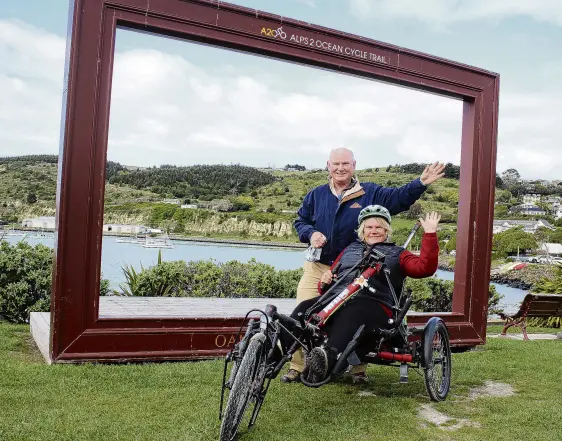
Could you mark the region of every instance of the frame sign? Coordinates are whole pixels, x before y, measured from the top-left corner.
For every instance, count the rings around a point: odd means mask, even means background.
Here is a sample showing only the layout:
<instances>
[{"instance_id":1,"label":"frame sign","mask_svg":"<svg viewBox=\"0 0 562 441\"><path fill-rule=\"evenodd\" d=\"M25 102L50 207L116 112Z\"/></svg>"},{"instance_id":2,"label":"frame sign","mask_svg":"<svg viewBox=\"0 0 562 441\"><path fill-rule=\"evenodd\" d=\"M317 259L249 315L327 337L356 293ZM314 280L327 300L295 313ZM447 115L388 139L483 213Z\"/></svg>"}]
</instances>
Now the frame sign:
<instances>
[{"instance_id":1,"label":"frame sign","mask_svg":"<svg viewBox=\"0 0 562 441\"><path fill-rule=\"evenodd\" d=\"M408 325L423 325L429 315L443 317L451 334L451 345L474 346L485 342L490 266L496 156L499 86L499 74L381 42L214 0L161 0L153 3L143 0L71 0L69 19L57 192L57 205L50 336L50 357L53 362L193 359L224 355L233 342L244 317L194 318L104 318L99 316L99 301L104 192L114 48L117 28L139 31L278 59L411 88L463 101L461 163L456 262L452 312L418 313L408 316Z\"/></svg>"}]
</instances>

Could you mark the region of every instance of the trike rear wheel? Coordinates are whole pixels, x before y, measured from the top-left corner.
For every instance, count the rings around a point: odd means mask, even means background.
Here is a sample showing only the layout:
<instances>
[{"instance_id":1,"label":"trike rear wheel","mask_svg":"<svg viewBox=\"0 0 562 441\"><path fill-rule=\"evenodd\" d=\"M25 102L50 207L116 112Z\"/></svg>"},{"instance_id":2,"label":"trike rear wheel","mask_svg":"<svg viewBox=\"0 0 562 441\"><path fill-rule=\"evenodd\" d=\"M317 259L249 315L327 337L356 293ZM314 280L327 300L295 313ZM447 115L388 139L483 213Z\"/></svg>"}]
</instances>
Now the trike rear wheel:
<instances>
[{"instance_id":1,"label":"trike rear wheel","mask_svg":"<svg viewBox=\"0 0 562 441\"><path fill-rule=\"evenodd\" d=\"M438 320L426 329L423 338L423 352L422 352L425 383L428 394L433 401L441 401L445 399L449 392L451 377L451 352L447 328L442 320Z\"/></svg>"}]
</instances>

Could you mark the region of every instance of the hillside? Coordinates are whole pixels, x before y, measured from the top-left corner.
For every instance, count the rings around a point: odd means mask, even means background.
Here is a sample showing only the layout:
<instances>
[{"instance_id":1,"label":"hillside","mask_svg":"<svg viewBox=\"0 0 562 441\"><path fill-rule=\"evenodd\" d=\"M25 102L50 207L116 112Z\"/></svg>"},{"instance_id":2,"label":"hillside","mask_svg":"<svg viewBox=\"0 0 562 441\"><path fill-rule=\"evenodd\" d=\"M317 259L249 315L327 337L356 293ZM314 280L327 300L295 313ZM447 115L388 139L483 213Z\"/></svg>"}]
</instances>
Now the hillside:
<instances>
[{"instance_id":1,"label":"hillside","mask_svg":"<svg viewBox=\"0 0 562 441\"><path fill-rule=\"evenodd\" d=\"M183 167L167 166L137 169L110 162L106 171L106 179L104 223L142 224L163 228L171 233L186 235L260 238L264 240L297 240L292 224L304 196L310 189L327 181L326 171L268 171L238 165L224 166L201 166ZM57 163L57 156L31 156L0 159L0 219L18 223L28 217L54 215ZM454 230L458 199L458 181L454 179L443 179L428 189L420 201L420 205L401 215L394 221L395 237L399 241L404 238L420 211L437 210L443 213L444 222L451 222L450 229ZM403 173L399 166L385 169L367 169L356 172L360 181L374 181L390 187L398 187L418 177L420 173ZM181 209L179 205L163 203L165 198L174 198L180 202L202 205L211 199L221 199L230 201L229 213L200 209Z\"/></svg>"}]
</instances>

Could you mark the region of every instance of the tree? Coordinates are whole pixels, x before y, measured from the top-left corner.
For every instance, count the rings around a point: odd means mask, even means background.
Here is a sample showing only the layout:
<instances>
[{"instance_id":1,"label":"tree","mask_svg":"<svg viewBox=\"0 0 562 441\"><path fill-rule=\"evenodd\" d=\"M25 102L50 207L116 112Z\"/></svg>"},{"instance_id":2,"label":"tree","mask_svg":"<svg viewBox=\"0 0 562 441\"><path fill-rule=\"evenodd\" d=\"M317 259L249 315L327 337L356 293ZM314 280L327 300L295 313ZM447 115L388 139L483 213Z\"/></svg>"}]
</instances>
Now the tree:
<instances>
[{"instance_id":1,"label":"tree","mask_svg":"<svg viewBox=\"0 0 562 441\"><path fill-rule=\"evenodd\" d=\"M449 253L454 250L456 250L456 234L452 234L449 240L445 246L445 250Z\"/></svg>"},{"instance_id":2,"label":"tree","mask_svg":"<svg viewBox=\"0 0 562 441\"><path fill-rule=\"evenodd\" d=\"M505 185L499 174L496 173L496 176L495 185L497 189L505 189Z\"/></svg>"},{"instance_id":3,"label":"tree","mask_svg":"<svg viewBox=\"0 0 562 441\"><path fill-rule=\"evenodd\" d=\"M495 195L495 199L497 202L508 203L509 203L512 197L512 195L509 191L505 190L503 190L497 189Z\"/></svg>"},{"instance_id":4,"label":"tree","mask_svg":"<svg viewBox=\"0 0 562 441\"><path fill-rule=\"evenodd\" d=\"M422 213L422 207L420 203L418 202L414 202L416 203L412 204L406 214L406 217L410 219L416 219L420 217Z\"/></svg>"},{"instance_id":5,"label":"tree","mask_svg":"<svg viewBox=\"0 0 562 441\"><path fill-rule=\"evenodd\" d=\"M284 168L285 171L292 169L300 171L306 171L306 167L298 164L290 165L292 164L287 164Z\"/></svg>"},{"instance_id":6,"label":"tree","mask_svg":"<svg viewBox=\"0 0 562 441\"><path fill-rule=\"evenodd\" d=\"M501 178L504 184L508 187L510 187L517 184L520 180L520 176L519 172L515 169L514 168L510 168L502 173Z\"/></svg>"},{"instance_id":7,"label":"tree","mask_svg":"<svg viewBox=\"0 0 562 441\"><path fill-rule=\"evenodd\" d=\"M459 180L460 178L460 166L455 165L451 163L447 163L444 170L445 176L443 177L447 178Z\"/></svg>"},{"instance_id":8,"label":"tree","mask_svg":"<svg viewBox=\"0 0 562 441\"><path fill-rule=\"evenodd\" d=\"M233 201L233 210L236 211L247 211L254 207L254 201L251 197L247 196L237 196Z\"/></svg>"},{"instance_id":9,"label":"tree","mask_svg":"<svg viewBox=\"0 0 562 441\"><path fill-rule=\"evenodd\" d=\"M504 205L496 205L494 208L494 217L500 219L507 216L508 214L508 207Z\"/></svg>"},{"instance_id":10,"label":"tree","mask_svg":"<svg viewBox=\"0 0 562 441\"><path fill-rule=\"evenodd\" d=\"M33 204L37 202L37 195L36 197L35 193L28 193L27 198L27 200L26 198L28 204Z\"/></svg>"},{"instance_id":11,"label":"tree","mask_svg":"<svg viewBox=\"0 0 562 441\"><path fill-rule=\"evenodd\" d=\"M562 245L562 229L559 228L554 231L550 231L548 238L548 241L552 243L561 243Z\"/></svg>"},{"instance_id":12,"label":"tree","mask_svg":"<svg viewBox=\"0 0 562 441\"><path fill-rule=\"evenodd\" d=\"M547 228L543 227L540 227L535 230L534 235L538 242L549 242L549 238L551 230Z\"/></svg>"},{"instance_id":13,"label":"tree","mask_svg":"<svg viewBox=\"0 0 562 441\"><path fill-rule=\"evenodd\" d=\"M516 227L497 234L493 237L493 248L498 256L505 256L528 250L535 250L538 246L536 239L532 234L524 232L520 227Z\"/></svg>"}]
</instances>

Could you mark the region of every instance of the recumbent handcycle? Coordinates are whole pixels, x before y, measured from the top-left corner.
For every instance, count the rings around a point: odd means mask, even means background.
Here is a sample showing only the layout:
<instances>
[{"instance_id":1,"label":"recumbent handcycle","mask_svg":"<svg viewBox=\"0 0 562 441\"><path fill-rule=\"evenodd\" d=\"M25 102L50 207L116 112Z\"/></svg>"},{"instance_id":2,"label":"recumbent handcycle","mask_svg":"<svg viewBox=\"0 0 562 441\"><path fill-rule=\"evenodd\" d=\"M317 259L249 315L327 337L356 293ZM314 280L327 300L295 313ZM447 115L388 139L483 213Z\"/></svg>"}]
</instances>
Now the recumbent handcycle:
<instances>
[{"instance_id":1,"label":"recumbent handcycle","mask_svg":"<svg viewBox=\"0 0 562 441\"><path fill-rule=\"evenodd\" d=\"M408 327L404 319L412 301L411 291L405 290L397 295L390 282L389 271L384 262L384 253L369 247L360 261L338 280L342 280L353 271L360 271L360 275L343 291L337 292L338 281L304 314L300 313L297 320L278 312L274 305L267 305L265 310L253 309L245 316L244 324L253 313L258 313L260 318L250 318L243 335L243 324L240 329L234 346L225 358L219 414L221 421L220 441L230 441L234 439L245 414L249 417L248 428L254 425L262 406L272 379L276 378L295 352L301 348L307 353L315 347L323 346L328 339L322 328L330 316L340 307L365 289L374 292L374 288L368 283L371 277L381 270L385 275L395 304L389 306L393 315L385 329L366 329L361 325L325 379L314 383L309 382L305 375L301 375L301 382L308 387L319 387L341 375L351 366L366 363L400 367L400 383L408 382L408 368L422 370L427 391L432 401L443 401L449 392L451 373L451 351L447 327L439 317L431 317L424 327ZM289 348L283 348L279 341L282 329L290 335L292 343ZM405 244L404 249L420 226L416 224ZM226 407L223 406L226 390L229 390ZM232 365L227 379L228 364Z\"/></svg>"}]
</instances>

